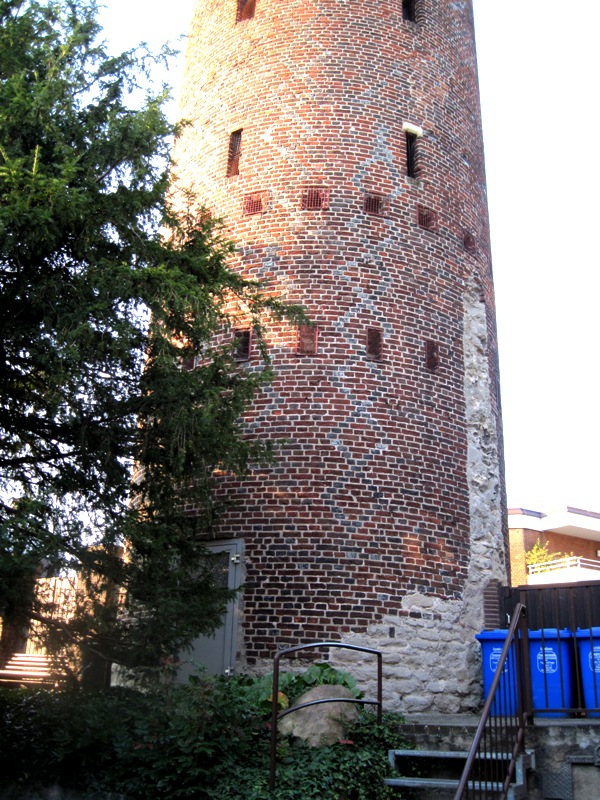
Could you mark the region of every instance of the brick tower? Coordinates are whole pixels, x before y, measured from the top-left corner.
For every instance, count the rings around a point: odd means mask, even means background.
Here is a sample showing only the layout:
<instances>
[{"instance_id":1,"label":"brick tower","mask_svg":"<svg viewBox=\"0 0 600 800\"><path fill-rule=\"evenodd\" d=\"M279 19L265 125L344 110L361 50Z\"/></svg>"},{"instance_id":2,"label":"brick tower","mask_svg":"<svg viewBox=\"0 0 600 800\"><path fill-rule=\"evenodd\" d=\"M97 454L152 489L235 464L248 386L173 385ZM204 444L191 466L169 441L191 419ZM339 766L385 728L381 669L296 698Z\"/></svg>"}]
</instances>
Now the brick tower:
<instances>
[{"instance_id":1,"label":"brick tower","mask_svg":"<svg viewBox=\"0 0 600 800\"><path fill-rule=\"evenodd\" d=\"M436 0L203 0L196 5L189 41L180 115L191 123L175 147L178 180L220 217L238 246L237 266L249 276L265 280L286 299L303 304L315 327L275 326L267 332L277 378L248 415L248 432L287 440L275 464L234 487L238 504L224 519L218 536L243 541L245 572L237 668L268 669L277 648L325 638L361 643L384 650L387 704L406 710L456 711L474 706L480 695L475 635L483 625L482 594L489 581L506 578L504 499L495 319L472 9L471 3ZM259 363L250 335L239 331L240 358Z\"/></svg>"}]
</instances>

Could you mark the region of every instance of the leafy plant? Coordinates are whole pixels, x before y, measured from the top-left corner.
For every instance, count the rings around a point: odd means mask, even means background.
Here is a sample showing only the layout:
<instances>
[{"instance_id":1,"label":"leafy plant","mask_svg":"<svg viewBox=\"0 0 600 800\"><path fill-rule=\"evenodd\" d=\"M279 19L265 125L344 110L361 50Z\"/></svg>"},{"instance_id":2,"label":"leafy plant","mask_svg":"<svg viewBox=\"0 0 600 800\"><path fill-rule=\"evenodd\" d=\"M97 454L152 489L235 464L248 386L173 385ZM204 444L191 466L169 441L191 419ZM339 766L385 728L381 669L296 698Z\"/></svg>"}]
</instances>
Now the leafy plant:
<instances>
[{"instance_id":1,"label":"leafy plant","mask_svg":"<svg viewBox=\"0 0 600 800\"><path fill-rule=\"evenodd\" d=\"M256 753L253 759L239 764L234 773L222 773L215 787L207 794L213 800L321 800L382 800L400 796L382 783L390 771L387 755L388 750L407 746L401 735L401 716L394 714L385 714L380 726L372 712L362 711L358 720L348 728L347 739L328 747L313 748L306 745L289 746L280 753L276 773L276 785L273 793L269 792L268 761L265 754Z\"/></svg>"},{"instance_id":2,"label":"leafy plant","mask_svg":"<svg viewBox=\"0 0 600 800\"><path fill-rule=\"evenodd\" d=\"M281 696L280 703L282 708L295 703L299 697L315 686L322 685L340 685L346 687L356 698L360 697L361 693L354 678L347 672L337 669L326 663L314 663L304 671L299 673L286 671L279 674L278 685L278 692ZM269 673L256 681L250 689L250 695L258 708L267 713L271 712L272 701L273 673Z\"/></svg>"},{"instance_id":3,"label":"leafy plant","mask_svg":"<svg viewBox=\"0 0 600 800\"><path fill-rule=\"evenodd\" d=\"M569 554L558 551L551 552L549 549L549 542L542 544L539 536L535 543L525 554L525 562L527 565L547 563L548 562L568 557L573 555L573 553Z\"/></svg>"},{"instance_id":4,"label":"leafy plant","mask_svg":"<svg viewBox=\"0 0 600 800\"><path fill-rule=\"evenodd\" d=\"M5 786L12 787L17 798L19 790L57 783L64 788L102 795L118 793L128 800L311 800L383 800L389 796L382 779L388 773L387 750L402 746L401 717L386 713L380 726L371 712L362 711L357 722L350 725L345 740L330 747L312 748L281 740L278 752L276 793L269 793L270 727L262 701L269 679L233 678L200 675L186 686L170 685L142 692L118 687L102 692L0 689L0 772ZM320 668L305 676L311 681L330 672ZM298 687L304 676L295 676Z\"/></svg>"}]
</instances>

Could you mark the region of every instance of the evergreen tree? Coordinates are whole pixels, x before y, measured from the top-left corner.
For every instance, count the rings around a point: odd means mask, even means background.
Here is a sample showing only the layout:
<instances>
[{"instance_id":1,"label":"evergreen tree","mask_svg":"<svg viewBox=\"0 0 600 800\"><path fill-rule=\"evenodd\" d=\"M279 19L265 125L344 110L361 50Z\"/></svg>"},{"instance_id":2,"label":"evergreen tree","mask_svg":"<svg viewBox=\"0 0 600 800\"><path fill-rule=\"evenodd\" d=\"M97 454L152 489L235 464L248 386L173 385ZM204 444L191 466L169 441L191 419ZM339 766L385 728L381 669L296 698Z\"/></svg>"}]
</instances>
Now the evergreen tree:
<instances>
[{"instance_id":1,"label":"evergreen tree","mask_svg":"<svg viewBox=\"0 0 600 800\"><path fill-rule=\"evenodd\" d=\"M201 214L174 211L168 204L170 142L176 133L163 114L166 91L148 95L142 108L130 108L130 92L145 83L153 59L141 49L110 58L100 42L95 3L88 0L0 0L0 613L4 620L3 649L14 647L14 634L32 618L42 625L48 645L57 653L74 648L132 668L151 668L218 624L229 594L215 586L201 535L212 532L218 513L212 486L215 468L243 474L250 462L269 458L270 444L243 439L240 416L259 387L270 377L267 359L259 371L237 369L231 347L215 345L215 333L232 328L231 301L240 301L257 332L265 314L293 313L265 297L261 286L243 280L226 266L232 250L217 224ZM52 607L32 591L36 576L77 573L86 587L71 620L52 619ZM181 368L194 359L195 369Z\"/></svg>"}]
</instances>

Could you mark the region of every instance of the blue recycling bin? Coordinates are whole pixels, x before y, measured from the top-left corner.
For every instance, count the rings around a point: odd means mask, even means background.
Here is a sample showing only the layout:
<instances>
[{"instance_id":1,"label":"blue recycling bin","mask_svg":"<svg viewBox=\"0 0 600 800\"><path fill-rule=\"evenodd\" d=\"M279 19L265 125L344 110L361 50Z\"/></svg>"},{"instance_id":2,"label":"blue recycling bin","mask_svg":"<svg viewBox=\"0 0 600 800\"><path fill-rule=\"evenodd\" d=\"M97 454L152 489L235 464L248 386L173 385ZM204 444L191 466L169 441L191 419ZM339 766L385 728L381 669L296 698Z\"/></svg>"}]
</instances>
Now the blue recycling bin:
<instances>
[{"instance_id":1,"label":"blue recycling bin","mask_svg":"<svg viewBox=\"0 0 600 800\"><path fill-rule=\"evenodd\" d=\"M537 716L552 717L567 717L569 712L557 710L573 708L575 704L575 687L573 661L573 633L569 630L552 628L529 631L530 670L532 689L532 704ZM545 711L545 709L556 709L553 711Z\"/></svg>"},{"instance_id":2,"label":"blue recycling bin","mask_svg":"<svg viewBox=\"0 0 600 800\"><path fill-rule=\"evenodd\" d=\"M510 650L501 677L497 694L491 710L492 716L511 716L517 714L517 685L515 649L513 644ZM484 698L488 697L501 654L503 649L508 631L503 629L484 631L474 637L480 642L482 650L482 659Z\"/></svg>"},{"instance_id":3,"label":"blue recycling bin","mask_svg":"<svg viewBox=\"0 0 600 800\"><path fill-rule=\"evenodd\" d=\"M600 708L600 627L593 627L589 629L578 629L575 635L576 637L579 654L584 703L586 708ZM600 717L600 712L587 712L587 717Z\"/></svg>"}]
</instances>

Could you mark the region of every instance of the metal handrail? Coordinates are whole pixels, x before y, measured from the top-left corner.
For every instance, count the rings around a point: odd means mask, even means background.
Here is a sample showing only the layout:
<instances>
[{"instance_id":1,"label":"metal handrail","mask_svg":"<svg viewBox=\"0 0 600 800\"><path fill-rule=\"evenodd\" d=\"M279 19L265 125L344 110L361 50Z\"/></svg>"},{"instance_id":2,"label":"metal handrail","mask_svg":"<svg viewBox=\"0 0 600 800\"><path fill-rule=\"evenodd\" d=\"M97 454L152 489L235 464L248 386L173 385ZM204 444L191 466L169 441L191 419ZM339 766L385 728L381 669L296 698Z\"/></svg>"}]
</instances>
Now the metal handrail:
<instances>
[{"instance_id":1,"label":"metal handrail","mask_svg":"<svg viewBox=\"0 0 600 800\"><path fill-rule=\"evenodd\" d=\"M276 776L277 730L278 720L289 714L302 708L325 703L342 702L377 706L377 722L381 725L382 717L382 654L378 651L370 648L338 642L323 641L304 645L300 645L282 650L277 653L274 659L272 694L271 733L270 777L269 781L270 791L274 791ZM311 701L297 705L280 712L278 710L279 664L281 657L303 650L321 648L321 647L346 649L368 653L377 657L377 700L369 700L354 698L329 698Z\"/></svg>"},{"instance_id":2,"label":"metal handrail","mask_svg":"<svg viewBox=\"0 0 600 800\"><path fill-rule=\"evenodd\" d=\"M526 607L519 602L515 609L475 736L471 746L454 800L488 796L487 789L492 784L502 784L501 798L506 798L519 756L524 750L525 727L527 719L531 712L531 687L524 677L529 674L529 651ZM502 680L503 676L508 676L508 680Z\"/></svg>"}]
</instances>

